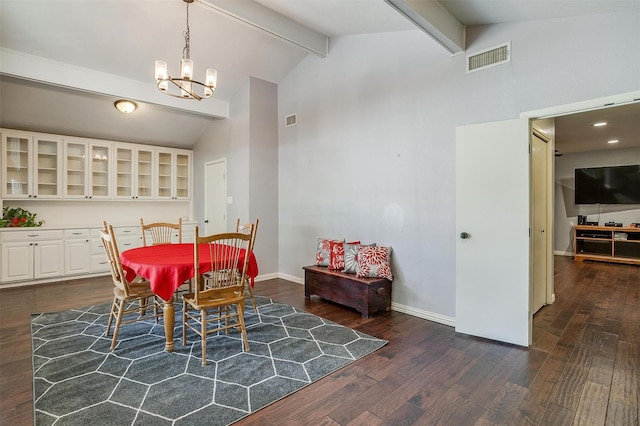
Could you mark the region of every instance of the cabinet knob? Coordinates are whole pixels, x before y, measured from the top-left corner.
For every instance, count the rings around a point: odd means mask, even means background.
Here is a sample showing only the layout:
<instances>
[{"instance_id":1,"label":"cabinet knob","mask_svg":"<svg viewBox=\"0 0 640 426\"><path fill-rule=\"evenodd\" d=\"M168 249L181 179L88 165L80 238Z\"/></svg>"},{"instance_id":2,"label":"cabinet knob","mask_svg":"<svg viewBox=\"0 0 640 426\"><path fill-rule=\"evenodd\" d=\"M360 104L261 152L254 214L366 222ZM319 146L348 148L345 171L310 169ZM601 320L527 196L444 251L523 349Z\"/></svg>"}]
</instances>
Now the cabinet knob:
<instances>
[{"instance_id":1,"label":"cabinet knob","mask_svg":"<svg viewBox=\"0 0 640 426\"><path fill-rule=\"evenodd\" d=\"M470 234L466 232L462 232L460 235L461 240L462 239L466 239L470 238Z\"/></svg>"}]
</instances>

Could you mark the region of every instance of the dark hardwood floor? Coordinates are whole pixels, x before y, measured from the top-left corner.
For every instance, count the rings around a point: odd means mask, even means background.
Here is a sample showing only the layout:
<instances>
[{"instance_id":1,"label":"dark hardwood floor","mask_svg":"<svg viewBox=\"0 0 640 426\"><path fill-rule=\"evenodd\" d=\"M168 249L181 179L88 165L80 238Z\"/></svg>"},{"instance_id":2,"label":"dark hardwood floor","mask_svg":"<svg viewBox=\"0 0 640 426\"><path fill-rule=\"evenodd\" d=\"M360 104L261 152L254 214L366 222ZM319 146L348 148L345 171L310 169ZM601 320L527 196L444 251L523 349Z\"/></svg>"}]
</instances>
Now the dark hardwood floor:
<instances>
[{"instance_id":1,"label":"dark hardwood floor","mask_svg":"<svg viewBox=\"0 0 640 426\"><path fill-rule=\"evenodd\" d=\"M538 312L534 318L533 346L525 348L457 334L449 327L396 312L383 313L365 320L355 311L314 298L305 301L303 286L282 280L273 280L257 283L256 292L369 334L390 340L385 347L290 396L271 405L238 423L242 425L309 424L318 425L444 425L521 424L552 425L586 424L601 425L638 425L640 405L640 267L591 262L577 263L568 258L557 257L555 269L556 302ZM100 278L0 290L0 425L32 425L33 415L30 313L60 310L111 300L110 279Z\"/></svg>"}]
</instances>

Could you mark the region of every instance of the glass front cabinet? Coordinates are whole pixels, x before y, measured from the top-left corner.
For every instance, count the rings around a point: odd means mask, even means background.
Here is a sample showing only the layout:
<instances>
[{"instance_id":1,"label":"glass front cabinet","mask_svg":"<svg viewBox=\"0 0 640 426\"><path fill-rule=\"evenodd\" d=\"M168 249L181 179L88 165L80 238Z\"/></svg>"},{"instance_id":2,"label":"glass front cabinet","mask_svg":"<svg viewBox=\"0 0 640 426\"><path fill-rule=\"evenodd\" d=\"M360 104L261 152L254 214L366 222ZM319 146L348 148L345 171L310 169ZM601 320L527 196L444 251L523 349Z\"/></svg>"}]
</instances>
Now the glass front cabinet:
<instances>
[{"instance_id":1,"label":"glass front cabinet","mask_svg":"<svg viewBox=\"0 0 640 426\"><path fill-rule=\"evenodd\" d=\"M110 190L111 160L111 145L107 143L88 142L77 140L67 140L64 145L65 167L64 198L71 198L94 199L110 198L111 194Z\"/></svg>"},{"instance_id":2,"label":"glass front cabinet","mask_svg":"<svg viewBox=\"0 0 640 426\"><path fill-rule=\"evenodd\" d=\"M167 150L158 149L156 152L157 178L157 192L155 195L157 199L166 199L185 200L190 198L191 152L187 151L167 149Z\"/></svg>"},{"instance_id":3,"label":"glass front cabinet","mask_svg":"<svg viewBox=\"0 0 640 426\"><path fill-rule=\"evenodd\" d=\"M115 182L114 197L125 199L152 199L154 194L154 161L153 150L149 148L137 148L128 144L116 144L114 148L115 156Z\"/></svg>"},{"instance_id":4,"label":"glass front cabinet","mask_svg":"<svg viewBox=\"0 0 640 426\"><path fill-rule=\"evenodd\" d=\"M188 150L82 138L43 134L18 130L0 129L2 139L0 171L1 200L30 199L95 199L190 200L192 189L192 151Z\"/></svg>"},{"instance_id":5,"label":"glass front cabinet","mask_svg":"<svg viewBox=\"0 0 640 426\"><path fill-rule=\"evenodd\" d=\"M62 140L54 137L42 135L33 135L17 132L2 132L2 199L16 199L33 198L52 199L61 198L62 166Z\"/></svg>"}]
</instances>

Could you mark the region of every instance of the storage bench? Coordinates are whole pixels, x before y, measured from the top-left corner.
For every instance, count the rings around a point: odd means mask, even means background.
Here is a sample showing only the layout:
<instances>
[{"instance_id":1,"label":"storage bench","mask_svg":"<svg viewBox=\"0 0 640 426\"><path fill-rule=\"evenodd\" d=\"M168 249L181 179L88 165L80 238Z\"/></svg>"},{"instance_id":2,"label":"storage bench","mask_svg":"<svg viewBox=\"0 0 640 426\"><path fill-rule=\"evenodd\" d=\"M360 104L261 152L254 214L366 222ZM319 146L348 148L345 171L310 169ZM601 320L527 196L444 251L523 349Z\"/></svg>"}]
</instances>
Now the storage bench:
<instances>
[{"instance_id":1,"label":"storage bench","mask_svg":"<svg viewBox=\"0 0 640 426\"><path fill-rule=\"evenodd\" d=\"M391 281L384 278L360 278L350 274L320 266L305 266L305 298L309 299L311 295L316 295L327 300L353 308L360 312L363 318L367 318L375 312L380 311L389 311L391 306Z\"/></svg>"}]
</instances>

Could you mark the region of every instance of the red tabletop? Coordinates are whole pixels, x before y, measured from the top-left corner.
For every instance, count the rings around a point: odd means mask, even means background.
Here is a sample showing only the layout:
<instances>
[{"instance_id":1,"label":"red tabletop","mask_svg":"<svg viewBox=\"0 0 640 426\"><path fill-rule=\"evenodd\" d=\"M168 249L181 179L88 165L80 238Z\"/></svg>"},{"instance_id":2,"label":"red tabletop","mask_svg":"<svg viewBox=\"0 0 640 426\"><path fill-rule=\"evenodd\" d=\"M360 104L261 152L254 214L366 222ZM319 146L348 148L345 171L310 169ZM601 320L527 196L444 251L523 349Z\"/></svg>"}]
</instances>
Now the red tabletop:
<instances>
[{"instance_id":1,"label":"red tabletop","mask_svg":"<svg viewBox=\"0 0 640 426\"><path fill-rule=\"evenodd\" d=\"M186 281L194 277L194 268L193 243L189 244L171 244L141 247L127 250L121 253L121 262L125 273L132 275L136 274L147 279L153 292L167 302L178 288ZM201 244L199 248L199 265L201 273L208 272L211 268L210 256L207 244ZM258 267L255 257L251 252L247 270L247 274L251 279L253 286L253 280L258 274ZM245 256L241 253L241 263Z\"/></svg>"}]
</instances>

